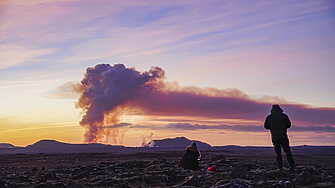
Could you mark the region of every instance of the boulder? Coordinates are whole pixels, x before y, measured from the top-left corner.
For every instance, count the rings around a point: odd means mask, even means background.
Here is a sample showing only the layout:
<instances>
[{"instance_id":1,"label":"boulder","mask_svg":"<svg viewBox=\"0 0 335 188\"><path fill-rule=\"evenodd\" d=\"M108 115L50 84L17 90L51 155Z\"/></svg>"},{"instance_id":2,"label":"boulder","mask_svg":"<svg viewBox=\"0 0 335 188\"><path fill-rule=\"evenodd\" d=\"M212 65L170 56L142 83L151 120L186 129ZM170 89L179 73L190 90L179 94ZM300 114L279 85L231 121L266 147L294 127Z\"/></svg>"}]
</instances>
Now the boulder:
<instances>
[{"instance_id":1,"label":"boulder","mask_svg":"<svg viewBox=\"0 0 335 188\"><path fill-rule=\"evenodd\" d=\"M300 173L293 181L295 184L300 185L309 185L314 181L314 177L307 171L304 171Z\"/></svg>"},{"instance_id":2,"label":"boulder","mask_svg":"<svg viewBox=\"0 0 335 188\"><path fill-rule=\"evenodd\" d=\"M252 186L247 182L240 179L235 179L237 180L234 180L229 183L223 185L213 186L210 188L252 188Z\"/></svg>"},{"instance_id":3,"label":"boulder","mask_svg":"<svg viewBox=\"0 0 335 188\"><path fill-rule=\"evenodd\" d=\"M306 170L312 175L321 175L322 173L323 172L316 167L313 167L309 166L309 168L308 166Z\"/></svg>"},{"instance_id":4,"label":"boulder","mask_svg":"<svg viewBox=\"0 0 335 188\"><path fill-rule=\"evenodd\" d=\"M272 185L272 188L292 188L293 187L291 181L287 181L281 180L279 182Z\"/></svg>"},{"instance_id":5,"label":"boulder","mask_svg":"<svg viewBox=\"0 0 335 188\"><path fill-rule=\"evenodd\" d=\"M212 157L210 161L223 160L225 160L225 156L223 155L214 155L216 156Z\"/></svg>"},{"instance_id":6,"label":"boulder","mask_svg":"<svg viewBox=\"0 0 335 188\"><path fill-rule=\"evenodd\" d=\"M9 188L8 184L4 181L2 180L0 180L0 188Z\"/></svg>"},{"instance_id":7,"label":"boulder","mask_svg":"<svg viewBox=\"0 0 335 188\"><path fill-rule=\"evenodd\" d=\"M248 166L243 164L241 165L237 165L230 173L229 177L233 179L238 178L245 179L249 179L251 178Z\"/></svg>"}]
</instances>

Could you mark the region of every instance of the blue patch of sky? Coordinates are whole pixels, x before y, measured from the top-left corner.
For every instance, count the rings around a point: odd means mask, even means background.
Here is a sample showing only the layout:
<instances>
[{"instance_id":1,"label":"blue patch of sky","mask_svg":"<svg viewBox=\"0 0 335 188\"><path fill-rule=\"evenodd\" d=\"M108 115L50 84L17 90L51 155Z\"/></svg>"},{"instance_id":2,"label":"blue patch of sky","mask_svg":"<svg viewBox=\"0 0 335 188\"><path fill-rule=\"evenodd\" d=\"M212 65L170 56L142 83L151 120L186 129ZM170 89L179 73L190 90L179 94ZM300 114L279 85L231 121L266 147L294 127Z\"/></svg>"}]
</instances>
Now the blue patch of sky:
<instances>
[{"instance_id":1,"label":"blue patch of sky","mask_svg":"<svg viewBox=\"0 0 335 188\"><path fill-rule=\"evenodd\" d=\"M311 37L315 38L320 37L320 34L314 34L309 25L303 26L296 30L292 29L282 28L281 25L286 25L283 23L275 27L270 27L270 29L262 30L257 29L238 32L228 32L227 35L218 35L226 33L224 31L220 31L204 33L190 36L183 39L179 41L162 46L160 47L169 47L167 53L185 53L185 52L201 54L214 53L233 50L239 50L247 48L253 48L263 46L273 45L278 44L284 42ZM197 41L201 42L196 46L188 47L186 49L180 50L180 48L173 48L173 46L177 46L191 41ZM328 47L333 46L331 43Z\"/></svg>"},{"instance_id":2,"label":"blue patch of sky","mask_svg":"<svg viewBox=\"0 0 335 188\"><path fill-rule=\"evenodd\" d=\"M64 71L69 71L70 69L72 74L68 74L67 76L81 76L84 74L87 67L91 67L99 63L105 62L103 61L107 59L103 59L85 60L80 62L80 64L75 63L69 64L60 63L62 60L41 59L35 58L32 60L26 61L16 65L3 69L0 70L0 78L3 77L3 79L13 78L14 79L28 79L26 80L37 79L35 78L39 76L35 74L37 73L41 73L45 74L50 73L56 73L56 72L60 73ZM26 77L21 75L26 75L26 73L33 74L31 75L36 75L36 77L30 77L24 78Z\"/></svg>"},{"instance_id":3,"label":"blue patch of sky","mask_svg":"<svg viewBox=\"0 0 335 188\"><path fill-rule=\"evenodd\" d=\"M319 37L317 35L324 32L329 33L328 31L333 31L334 27L321 23L325 21L329 23L331 21L328 17L330 12L321 12L317 13L313 13L300 15L296 15L290 18L289 16L284 21L282 17L272 17L254 20L251 22L247 22L243 24L236 24L221 30L214 31L196 34L188 36L176 41L160 46L158 47L168 47L178 45L192 41L199 41L214 36L216 40L204 42L209 46L200 47L194 46L188 50L199 51L196 49L208 49L200 53L205 53L222 51L234 48L249 47L253 44L253 47L262 46L273 44L310 37ZM243 46L237 44L228 46L222 45L214 45L218 43L223 43L235 40L250 39L254 38L262 38L262 40L243 44ZM223 36L215 36L220 34L227 34ZM174 53L177 51L171 49ZM274 24L266 25L269 23L273 23ZM243 15L244 18L247 15ZM283 22L279 21L283 20Z\"/></svg>"},{"instance_id":4,"label":"blue patch of sky","mask_svg":"<svg viewBox=\"0 0 335 188\"><path fill-rule=\"evenodd\" d=\"M289 20L284 22L278 23L266 29L267 30L262 32L267 38L267 42L275 43L303 39L308 39L317 37L330 36L335 36L330 33L334 33L334 27L330 26L330 20L323 19L324 13L314 14L310 16L306 17L301 17L297 19Z\"/></svg>"},{"instance_id":5,"label":"blue patch of sky","mask_svg":"<svg viewBox=\"0 0 335 188\"><path fill-rule=\"evenodd\" d=\"M82 30L85 32L85 29L89 29L88 25L87 24L83 25L76 26L70 29L73 36L73 38L64 38L66 39L59 38L58 40L54 40L48 41L42 45L45 47L54 48L60 47L62 48L66 48L94 39L99 39L108 37L108 33L107 29L101 28L91 29L93 30L88 31L84 34L81 34ZM54 33L66 33L67 31L62 32L58 31L54 31ZM74 34L79 33L76 35Z\"/></svg>"},{"instance_id":6,"label":"blue patch of sky","mask_svg":"<svg viewBox=\"0 0 335 188\"><path fill-rule=\"evenodd\" d=\"M49 70L54 70L51 68L55 67L56 63L48 60L37 60L35 57L34 60L25 61L7 68L0 70L1 74L5 74L5 73L9 75L13 73L14 72L33 72Z\"/></svg>"},{"instance_id":7,"label":"blue patch of sky","mask_svg":"<svg viewBox=\"0 0 335 188\"><path fill-rule=\"evenodd\" d=\"M51 71L49 72L58 71L69 70L78 68L78 64L76 63L70 64L64 63L64 60L71 55L68 54L69 52L63 49L60 49L60 50L53 53L39 56L32 58L31 59L27 61L21 62L20 63L4 69L0 70L0 74L5 74L10 75L11 73L20 72L42 72L47 71L45 72ZM92 64L92 59L91 62Z\"/></svg>"},{"instance_id":8,"label":"blue patch of sky","mask_svg":"<svg viewBox=\"0 0 335 188\"><path fill-rule=\"evenodd\" d=\"M178 47L174 48L168 48L166 52L166 53L175 54L182 54L186 53L197 54L197 55L202 54L216 53L221 52L240 49L242 48L255 47L255 45L262 45L262 41L259 41L245 42L241 44L239 41L248 40L248 38L244 36L238 37L240 36L228 36L226 37L216 37L209 40L204 40L200 42L200 43L196 45L192 45L191 47L187 47L183 49L183 47L179 48Z\"/></svg>"},{"instance_id":9,"label":"blue patch of sky","mask_svg":"<svg viewBox=\"0 0 335 188\"><path fill-rule=\"evenodd\" d=\"M59 48L54 52L34 57L26 61L22 62L19 63L10 67L0 70L1 75L2 74L10 74L16 72L29 72L50 71L55 71L63 69L61 65L69 65L63 63L66 58L72 57L72 54L71 54L68 49L72 46L70 45L68 46L63 46L63 48ZM77 64L73 64L77 66L79 65Z\"/></svg>"},{"instance_id":10,"label":"blue patch of sky","mask_svg":"<svg viewBox=\"0 0 335 188\"><path fill-rule=\"evenodd\" d=\"M5 38L5 39L0 41L0 45L3 44L9 44L13 42L15 40L20 41L18 40L14 37L10 36L12 37Z\"/></svg>"},{"instance_id":11,"label":"blue patch of sky","mask_svg":"<svg viewBox=\"0 0 335 188\"><path fill-rule=\"evenodd\" d=\"M263 36L260 33L256 32L249 32L246 36L244 31L240 33L239 34L239 30L244 28L241 26L236 25L231 27L220 30L210 32L206 32L187 36L177 41L176 41L166 44L157 47L163 47L161 48L179 45L193 41L198 41L202 40L209 45L211 45L224 42L223 43L232 41L236 40L247 39L253 38L258 36L261 37ZM206 38L214 37L216 39L210 39L210 40L206 42ZM224 36L221 35L224 34L228 34ZM197 48L194 46L192 46L192 48Z\"/></svg>"},{"instance_id":12,"label":"blue patch of sky","mask_svg":"<svg viewBox=\"0 0 335 188\"><path fill-rule=\"evenodd\" d=\"M136 7L132 7L124 9L118 12L115 16L117 26L126 27L134 27L134 28L143 26L152 22L163 18L167 16L174 11L179 9L182 7L176 6L164 8L161 8L153 10L145 10L147 9L151 9L155 7L142 7L138 6Z\"/></svg>"}]
</instances>

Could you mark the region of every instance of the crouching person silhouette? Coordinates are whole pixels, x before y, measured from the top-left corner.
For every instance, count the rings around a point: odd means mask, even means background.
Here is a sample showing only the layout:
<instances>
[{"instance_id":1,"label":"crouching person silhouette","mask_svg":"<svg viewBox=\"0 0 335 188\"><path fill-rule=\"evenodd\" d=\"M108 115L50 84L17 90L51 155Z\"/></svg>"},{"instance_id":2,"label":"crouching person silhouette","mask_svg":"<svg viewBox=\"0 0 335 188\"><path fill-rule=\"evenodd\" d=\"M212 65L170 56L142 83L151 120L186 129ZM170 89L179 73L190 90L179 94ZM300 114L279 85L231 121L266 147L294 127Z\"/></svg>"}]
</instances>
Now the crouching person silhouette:
<instances>
[{"instance_id":1,"label":"crouching person silhouette","mask_svg":"<svg viewBox=\"0 0 335 188\"><path fill-rule=\"evenodd\" d=\"M202 157L201 156L200 152L197 148L196 142L195 144L193 141L191 145L186 147L186 150L181 159L178 165L178 167L181 167L185 169L195 170L199 170L200 169L199 164L198 158Z\"/></svg>"},{"instance_id":2,"label":"crouching person silhouette","mask_svg":"<svg viewBox=\"0 0 335 188\"><path fill-rule=\"evenodd\" d=\"M265 129L269 129L271 133L272 141L276 155L276 160L278 169L282 170L283 166L281 150L282 147L286 154L287 160L290 166L290 170L293 171L295 170L295 164L293 158L293 156L290 149L289 142L287 134L287 129L291 127L291 123L289 118L285 113L284 115L283 111L278 104L274 105L273 105L271 110L271 114L267 116L264 125Z\"/></svg>"}]
</instances>

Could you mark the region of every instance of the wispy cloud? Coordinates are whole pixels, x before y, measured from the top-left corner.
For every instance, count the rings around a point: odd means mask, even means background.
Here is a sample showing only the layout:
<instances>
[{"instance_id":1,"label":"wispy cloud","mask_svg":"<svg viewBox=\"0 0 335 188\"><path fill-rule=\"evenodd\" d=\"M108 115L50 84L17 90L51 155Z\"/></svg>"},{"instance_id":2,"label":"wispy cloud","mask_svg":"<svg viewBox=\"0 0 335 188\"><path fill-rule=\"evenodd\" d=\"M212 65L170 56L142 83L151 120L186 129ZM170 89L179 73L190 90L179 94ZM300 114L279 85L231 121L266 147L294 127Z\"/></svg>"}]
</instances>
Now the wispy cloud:
<instances>
[{"instance_id":1,"label":"wispy cloud","mask_svg":"<svg viewBox=\"0 0 335 188\"><path fill-rule=\"evenodd\" d=\"M42 3L53 3L69 1L78 1L76 0L34 0L26 1L16 0L12 0L10 1L2 1L0 4L1 5L34 5Z\"/></svg>"},{"instance_id":2,"label":"wispy cloud","mask_svg":"<svg viewBox=\"0 0 335 188\"><path fill-rule=\"evenodd\" d=\"M0 44L0 55L1 59L0 64L0 70L3 69L19 64L32 59L32 58L47 54L54 52L54 50L52 49L32 49L26 46L14 45L1 45L1 42Z\"/></svg>"},{"instance_id":3,"label":"wispy cloud","mask_svg":"<svg viewBox=\"0 0 335 188\"><path fill-rule=\"evenodd\" d=\"M335 133L335 127L333 126L304 126L306 127L300 126L292 126L292 129L291 127L290 131L301 132L307 132L322 133L322 132Z\"/></svg>"},{"instance_id":4,"label":"wispy cloud","mask_svg":"<svg viewBox=\"0 0 335 188\"><path fill-rule=\"evenodd\" d=\"M79 97L79 93L83 91L84 90L83 86L79 83L75 82L68 82L48 92L45 96L45 97L49 98L58 99L62 99L66 98L71 99L76 99Z\"/></svg>"},{"instance_id":5,"label":"wispy cloud","mask_svg":"<svg viewBox=\"0 0 335 188\"><path fill-rule=\"evenodd\" d=\"M101 127L102 129L111 128L117 128L126 127L132 125L131 123L117 123L119 124L112 125Z\"/></svg>"}]
</instances>

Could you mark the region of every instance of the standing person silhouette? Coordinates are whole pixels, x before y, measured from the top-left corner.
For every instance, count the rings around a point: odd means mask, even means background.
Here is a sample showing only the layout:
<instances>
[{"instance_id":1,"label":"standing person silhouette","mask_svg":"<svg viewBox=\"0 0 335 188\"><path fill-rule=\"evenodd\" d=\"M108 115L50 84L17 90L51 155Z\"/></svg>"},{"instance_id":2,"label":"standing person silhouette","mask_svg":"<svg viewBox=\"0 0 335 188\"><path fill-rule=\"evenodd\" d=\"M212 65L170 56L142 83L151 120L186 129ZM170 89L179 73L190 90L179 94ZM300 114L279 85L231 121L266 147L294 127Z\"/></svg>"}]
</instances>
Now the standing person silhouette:
<instances>
[{"instance_id":1,"label":"standing person silhouette","mask_svg":"<svg viewBox=\"0 0 335 188\"><path fill-rule=\"evenodd\" d=\"M287 129L291 127L291 123L289 118L285 113L284 115L283 111L278 104L274 105L273 105L271 110L271 114L267 116L264 125L265 129L269 129L271 133L272 141L276 153L276 157L277 165L278 169L282 170L283 166L281 150L282 147L286 154L287 160L290 166L290 170L293 171L295 170L295 165L291 151L287 134Z\"/></svg>"}]
</instances>

